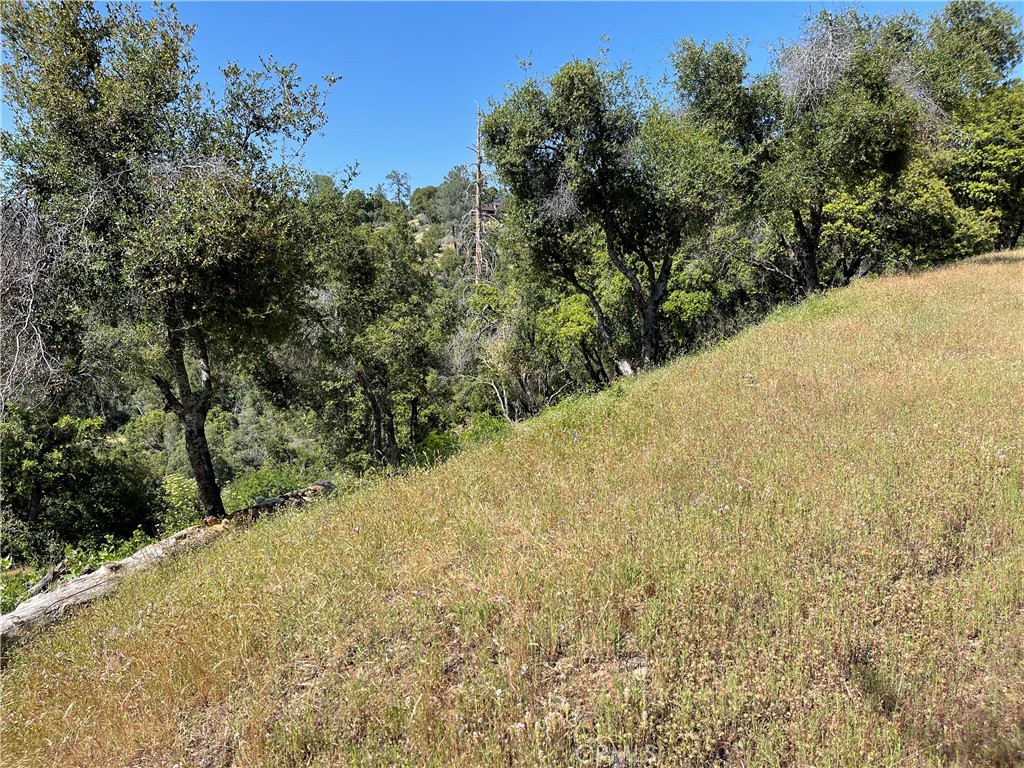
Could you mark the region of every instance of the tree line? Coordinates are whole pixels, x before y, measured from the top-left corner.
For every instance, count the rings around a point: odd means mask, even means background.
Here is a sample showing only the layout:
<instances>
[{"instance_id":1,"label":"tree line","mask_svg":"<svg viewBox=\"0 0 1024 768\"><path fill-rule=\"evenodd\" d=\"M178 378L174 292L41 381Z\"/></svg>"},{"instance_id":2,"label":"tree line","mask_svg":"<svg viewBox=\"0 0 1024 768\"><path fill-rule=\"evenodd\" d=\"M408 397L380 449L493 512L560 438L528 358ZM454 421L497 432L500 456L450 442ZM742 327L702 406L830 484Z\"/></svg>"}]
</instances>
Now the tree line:
<instances>
[{"instance_id":1,"label":"tree line","mask_svg":"<svg viewBox=\"0 0 1024 768\"><path fill-rule=\"evenodd\" d=\"M475 177L466 166L455 167L439 185L414 189L398 170L372 192L303 167L302 145L326 129L325 99L337 77L306 83L293 66L268 58L254 70L227 63L217 90L198 80L189 27L167 5L144 14L135 6L23 1L5 4L3 84L11 122L3 131L2 481L5 552L12 562L43 563L77 547L91 551L199 519L332 473L352 477L435 460L560 401L720 340L782 304L869 275L928 266L1019 243L1024 227L1024 87L1018 74L1024 46L1019 15L995 3L955 2L930 17L823 11L807 20L799 37L779 47L767 71L754 73L743 41L678 41L663 83L649 83L603 58L570 61L550 76L527 76L491 105L482 119L483 150L495 177L480 192L486 210L480 280L474 262Z\"/></svg>"}]
</instances>

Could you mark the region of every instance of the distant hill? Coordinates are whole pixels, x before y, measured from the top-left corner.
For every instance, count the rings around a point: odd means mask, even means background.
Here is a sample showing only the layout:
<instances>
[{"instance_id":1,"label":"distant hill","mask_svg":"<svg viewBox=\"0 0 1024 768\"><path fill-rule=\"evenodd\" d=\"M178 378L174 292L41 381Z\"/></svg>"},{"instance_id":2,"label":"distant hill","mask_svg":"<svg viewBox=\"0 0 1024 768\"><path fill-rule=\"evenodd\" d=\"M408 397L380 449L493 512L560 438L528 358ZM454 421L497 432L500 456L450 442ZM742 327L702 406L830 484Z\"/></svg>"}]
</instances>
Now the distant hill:
<instances>
[{"instance_id":1,"label":"distant hill","mask_svg":"<svg viewBox=\"0 0 1024 768\"><path fill-rule=\"evenodd\" d=\"M614 752L625 765L1012 765L1024 760L1024 254L995 254L932 272L864 281L786 310L713 350L560 406L451 461L264 524L128 582L115 597L82 612L19 651L3 677L3 765L247 766L252 765L608 765Z\"/></svg>"}]
</instances>

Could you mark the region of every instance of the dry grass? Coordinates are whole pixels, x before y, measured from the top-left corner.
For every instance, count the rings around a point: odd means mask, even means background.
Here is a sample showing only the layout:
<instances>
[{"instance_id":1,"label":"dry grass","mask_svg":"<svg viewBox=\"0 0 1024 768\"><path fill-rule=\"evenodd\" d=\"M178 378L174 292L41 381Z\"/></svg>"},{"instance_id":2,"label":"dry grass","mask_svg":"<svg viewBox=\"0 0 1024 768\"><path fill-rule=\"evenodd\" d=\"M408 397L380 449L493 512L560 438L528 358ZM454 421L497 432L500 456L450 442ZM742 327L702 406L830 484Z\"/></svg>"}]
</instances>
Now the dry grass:
<instances>
[{"instance_id":1,"label":"dry grass","mask_svg":"<svg viewBox=\"0 0 1024 768\"><path fill-rule=\"evenodd\" d=\"M1024 758L1024 251L913 276L867 281L784 312L717 349L553 411L449 463L256 528L128 584L116 597L73 618L20 653L4 676L3 759L4 765L590 765L628 751L634 765L1015 765Z\"/></svg>"}]
</instances>

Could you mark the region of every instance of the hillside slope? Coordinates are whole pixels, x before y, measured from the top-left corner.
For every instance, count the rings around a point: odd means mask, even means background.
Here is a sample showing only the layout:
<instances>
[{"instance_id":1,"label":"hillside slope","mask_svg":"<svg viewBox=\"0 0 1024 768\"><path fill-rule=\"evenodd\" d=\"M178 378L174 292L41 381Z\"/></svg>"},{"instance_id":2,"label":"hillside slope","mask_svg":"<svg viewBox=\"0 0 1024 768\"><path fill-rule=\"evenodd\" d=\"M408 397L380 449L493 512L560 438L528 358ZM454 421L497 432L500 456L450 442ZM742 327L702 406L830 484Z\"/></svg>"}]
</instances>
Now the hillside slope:
<instances>
[{"instance_id":1,"label":"hillside slope","mask_svg":"<svg viewBox=\"0 0 1024 768\"><path fill-rule=\"evenodd\" d=\"M615 750L647 765L1012 765L1024 757L1024 252L992 256L926 274L866 281L783 312L716 349L554 410L431 471L417 472L303 513L276 519L127 584L117 596L78 615L19 653L4 676L3 765L592 765Z\"/></svg>"}]
</instances>

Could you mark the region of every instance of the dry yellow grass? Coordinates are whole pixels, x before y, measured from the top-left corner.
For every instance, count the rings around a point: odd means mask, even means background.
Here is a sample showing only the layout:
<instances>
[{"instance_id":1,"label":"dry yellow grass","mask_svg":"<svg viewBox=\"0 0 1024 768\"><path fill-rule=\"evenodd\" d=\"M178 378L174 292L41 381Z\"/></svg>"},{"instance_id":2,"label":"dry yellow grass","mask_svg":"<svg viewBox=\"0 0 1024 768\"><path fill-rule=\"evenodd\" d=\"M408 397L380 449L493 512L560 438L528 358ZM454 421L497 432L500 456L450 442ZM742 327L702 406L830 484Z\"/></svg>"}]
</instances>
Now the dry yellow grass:
<instances>
[{"instance_id":1,"label":"dry yellow grass","mask_svg":"<svg viewBox=\"0 0 1024 768\"><path fill-rule=\"evenodd\" d=\"M1018 251L919 275L866 281L777 315L720 347L584 400L569 403L431 471L389 481L305 513L279 518L128 584L115 598L79 614L21 652L3 678L3 764L8 765L595 765L626 754L634 765L1010 765L1024 762L1024 256Z\"/></svg>"}]
</instances>

